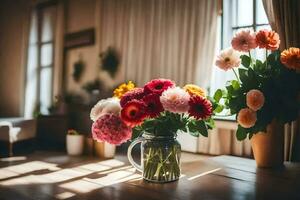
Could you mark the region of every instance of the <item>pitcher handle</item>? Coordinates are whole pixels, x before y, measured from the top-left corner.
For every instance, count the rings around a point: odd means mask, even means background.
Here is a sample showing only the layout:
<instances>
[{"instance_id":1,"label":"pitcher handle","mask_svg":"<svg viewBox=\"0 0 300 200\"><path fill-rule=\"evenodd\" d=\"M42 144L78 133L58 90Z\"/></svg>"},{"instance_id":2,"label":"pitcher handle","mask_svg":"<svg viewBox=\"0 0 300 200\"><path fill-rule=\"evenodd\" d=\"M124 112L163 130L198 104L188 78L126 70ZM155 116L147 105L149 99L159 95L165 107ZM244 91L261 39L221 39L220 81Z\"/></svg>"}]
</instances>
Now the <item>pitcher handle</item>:
<instances>
[{"instance_id":1,"label":"pitcher handle","mask_svg":"<svg viewBox=\"0 0 300 200\"><path fill-rule=\"evenodd\" d=\"M137 164L133 159L132 156L131 152L132 154L132 150L135 145L142 142L145 139L141 138L137 138L139 139L134 140L130 145L128 148L127 155L129 161L131 165L137 169L138 171L142 172L142 168L141 165Z\"/></svg>"}]
</instances>

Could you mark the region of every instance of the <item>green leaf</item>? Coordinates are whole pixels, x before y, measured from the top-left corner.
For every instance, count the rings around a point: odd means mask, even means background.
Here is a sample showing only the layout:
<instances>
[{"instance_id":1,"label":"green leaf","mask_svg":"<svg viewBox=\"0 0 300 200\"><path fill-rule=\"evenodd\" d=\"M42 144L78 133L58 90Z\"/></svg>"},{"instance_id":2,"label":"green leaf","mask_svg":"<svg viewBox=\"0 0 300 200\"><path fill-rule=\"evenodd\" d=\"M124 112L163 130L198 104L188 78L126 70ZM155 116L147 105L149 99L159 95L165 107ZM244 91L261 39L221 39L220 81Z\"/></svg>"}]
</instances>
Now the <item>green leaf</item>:
<instances>
[{"instance_id":1,"label":"green leaf","mask_svg":"<svg viewBox=\"0 0 300 200\"><path fill-rule=\"evenodd\" d=\"M208 135L208 131L204 121L200 120L193 120L188 123L188 129L190 134L196 137L200 136L199 135L199 133L204 136L207 137Z\"/></svg>"},{"instance_id":2,"label":"green leaf","mask_svg":"<svg viewBox=\"0 0 300 200\"><path fill-rule=\"evenodd\" d=\"M247 68L249 68L251 62L251 58L250 57L246 55L242 55L241 57L240 55L242 65Z\"/></svg>"},{"instance_id":3,"label":"green leaf","mask_svg":"<svg viewBox=\"0 0 300 200\"><path fill-rule=\"evenodd\" d=\"M238 90L240 87L240 85L238 81L236 80L232 80L231 83L234 90Z\"/></svg>"},{"instance_id":4,"label":"green leaf","mask_svg":"<svg viewBox=\"0 0 300 200\"><path fill-rule=\"evenodd\" d=\"M213 99L217 102L219 102L222 97L222 93L223 94L221 89L218 89L215 93L213 98L215 98Z\"/></svg>"},{"instance_id":5,"label":"green leaf","mask_svg":"<svg viewBox=\"0 0 300 200\"><path fill-rule=\"evenodd\" d=\"M245 129L239 125L238 124L238 128L236 134L236 138L240 141L241 141L247 138L247 133L246 129Z\"/></svg>"},{"instance_id":6,"label":"green leaf","mask_svg":"<svg viewBox=\"0 0 300 200\"><path fill-rule=\"evenodd\" d=\"M242 83L247 83L248 77L248 71L245 69L240 69L242 68L238 69L239 73L240 81L241 79Z\"/></svg>"},{"instance_id":7,"label":"green leaf","mask_svg":"<svg viewBox=\"0 0 300 200\"><path fill-rule=\"evenodd\" d=\"M223 111L224 107L223 105L218 104L218 106L214 109L214 113L219 113Z\"/></svg>"},{"instance_id":8,"label":"green leaf","mask_svg":"<svg viewBox=\"0 0 300 200\"><path fill-rule=\"evenodd\" d=\"M204 121L197 121L197 125L199 128L199 130L200 134L204 136L204 137L208 137L208 131Z\"/></svg>"}]
</instances>

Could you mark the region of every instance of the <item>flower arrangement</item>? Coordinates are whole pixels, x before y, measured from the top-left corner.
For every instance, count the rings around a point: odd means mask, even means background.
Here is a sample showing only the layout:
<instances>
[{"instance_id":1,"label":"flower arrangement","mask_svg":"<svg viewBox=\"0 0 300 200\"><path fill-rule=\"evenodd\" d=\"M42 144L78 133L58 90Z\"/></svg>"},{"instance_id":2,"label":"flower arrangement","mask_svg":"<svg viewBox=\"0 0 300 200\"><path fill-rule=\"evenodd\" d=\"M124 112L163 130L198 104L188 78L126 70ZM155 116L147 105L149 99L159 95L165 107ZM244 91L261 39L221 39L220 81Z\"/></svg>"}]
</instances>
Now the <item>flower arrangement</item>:
<instances>
[{"instance_id":1,"label":"flower arrangement","mask_svg":"<svg viewBox=\"0 0 300 200\"><path fill-rule=\"evenodd\" d=\"M300 74L296 72L300 70L300 49L292 47L280 53L279 50L280 40L279 36L276 32L268 30L261 30L255 33L249 30L242 30L235 35L231 42L232 47L224 50L218 55L215 64L221 69L226 70L233 70L237 80L228 81L224 90L219 89L215 92L214 97L219 111L225 109L229 110L230 115L237 114L238 129L236 135L238 140L243 140L248 136L249 139L256 133L260 131L266 131L266 128L274 118L281 123L288 123L298 118L300 107L299 97L300 85ZM254 58L253 50L257 48L264 49L266 54L266 59L263 61ZM238 66L238 72L235 70Z\"/></svg>"},{"instance_id":2,"label":"flower arrangement","mask_svg":"<svg viewBox=\"0 0 300 200\"><path fill-rule=\"evenodd\" d=\"M177 180L180 176L180 145L175 139L180 130L189 133L197 138L200 134L204 136L208 136L208 129L213 129L214 123L211 117L214 111L215 105L214 101L207 97L204 89L192 84L188 84L182 88L175 85L173 81L166 79L153 79L142 87L136 87L131 81L122 84L114 90L114 97L106 99L100 101L92 108L90 116L94 122L92 126L92 135L95 140L102 141L118 145L132 139L138 138L129 146L129 155L134 144L140 140L143 140L142 147L143 176L146 180L158 182L167 182ZM133 162L130 156L128 161Z\"/></svg>"},{"instance_id":3,"label":"flower arrangement","mask_svg":"<svg viewBox=\"0 0 300 200\"><path fill-rule=\"evenodd\" d=\"M191 133L194 136L202 135L207 137L208 129L212 129L214 125L211 117L213 113L213 103L206 95L205 90L193 84L189 84L181 88L175 85L173 81L166 79L154 79L149 82L142 88L136 87L131 81L122 84L114 90L114 97L101 100L91 109L90 117L94 122L92 126L92 134L94 139L100 141L105 141L109 143L118 145L127 141L135 138L146 132L155 136L172 136L176 137L177 131L180 130Z\"/></svg>"}]
</instances>

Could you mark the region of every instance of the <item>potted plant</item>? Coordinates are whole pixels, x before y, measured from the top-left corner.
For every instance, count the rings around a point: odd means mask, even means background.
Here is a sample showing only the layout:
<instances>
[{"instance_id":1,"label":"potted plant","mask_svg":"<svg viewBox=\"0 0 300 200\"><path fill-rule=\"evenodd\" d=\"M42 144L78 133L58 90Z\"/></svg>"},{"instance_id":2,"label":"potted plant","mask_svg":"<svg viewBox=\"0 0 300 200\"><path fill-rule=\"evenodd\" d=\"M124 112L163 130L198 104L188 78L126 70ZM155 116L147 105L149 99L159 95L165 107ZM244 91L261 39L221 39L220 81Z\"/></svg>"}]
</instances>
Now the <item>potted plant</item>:
<instances>
[{"instance_id":1,"label":"potted plant","mask_svg":"<svg viewBox=\"0 0 300 200\"><path fill-rule=\"evenodd\" d=\"M120 85L114 92L114 97L99 101L91 111L91 118L94 122L92 126L92 134L94 139L98 141L103 141L117 145L124 143L131 138L132 142L128 150L128 156L130 163L140 171L144 179L153 182L168 182L178 180L180 176L180 161L181 147L175 137L183 131L197 137L200 135L208 136L208 129L212 129L214 125L211 117L215 108L213 103L207 97L204 90L198 86L189 84L182 88L176 86L173 81L166 79L154 79L147 83L144 87L138 88L131 82ZM142 165L136 164L131 157L131 150L134 145L141 142Z\"/></svg>"},{"instance_id":2,"label":"potted plant","mask_svg":"<svg viewBox=\"0 0 300 200\"><path fill-rule=\"evenodd\" d=\"M69 129L66 138L67 153L70 155L75 156L81 155L83 153L84 145L84 136L77 131L73 129Z\"/></svg>"},{"instance_id":3,"label":"potted plant","mask_svg":"<svg viewBox=\"0 0 300 200\"><path fill-rule=\"evenodd\" d=\"M242 30L236 34L231 43L233 47L223 50L217 58L216 65L225 71L232 70L236 76L236 80L228 81L225 89L218 89L214 95L214 100L218 103L219 110L226 109L229 111L229 115L235 115L238 123L238 128L236 134L237 140L251 139L252 147L257 166L262 167L273 167L282 165L284 153L283 149L284 135L283 124L292 122L297 119L299 115L300 105L299 99L300 83L300 74L295 71L300 69L300 48L290 48L280 53L278 49L280 43L279 36L276 32L267 30L261 30L256 33L246 30ZM257 48L265 50L265 60L255 59L253 50ZM238 67L238 72L234 71Z\"/></svg>"}]
</instances>

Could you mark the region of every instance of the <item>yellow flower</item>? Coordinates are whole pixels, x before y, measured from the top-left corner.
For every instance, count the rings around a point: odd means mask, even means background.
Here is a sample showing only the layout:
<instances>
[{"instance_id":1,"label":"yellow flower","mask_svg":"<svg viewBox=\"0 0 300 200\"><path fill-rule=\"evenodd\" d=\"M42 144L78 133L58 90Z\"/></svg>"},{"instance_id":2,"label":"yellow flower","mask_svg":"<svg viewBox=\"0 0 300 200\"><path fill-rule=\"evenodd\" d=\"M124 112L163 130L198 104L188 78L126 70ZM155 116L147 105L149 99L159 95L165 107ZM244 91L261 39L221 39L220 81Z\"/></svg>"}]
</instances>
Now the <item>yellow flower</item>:
<instances>
[{"instance_id":1,"label":"yellow flower","mask_svg":"<svg viewBox=\"0 0 300 200\"><path fill-rule=\"evenodd\" d=\"M194 95L204 97L206 97L206 93L205 90L198 86L193 84L188 84L184 86L184 90L188 92L190 95Z\"/></svg>"},{"instance_id":2,"label":"yellow flower","mask_svg":"<svg viewBox=\"0 0 300 200\"><path fill-rule=\"evenodd\" d=\"M130 80L127 84L125 83L124 83L120 85L115 89L113 93L114 93L114 97L116 97L120 99L125 93L135 88L135 86L133 82L131 81Z\"/></svg>"}]
</instances>

